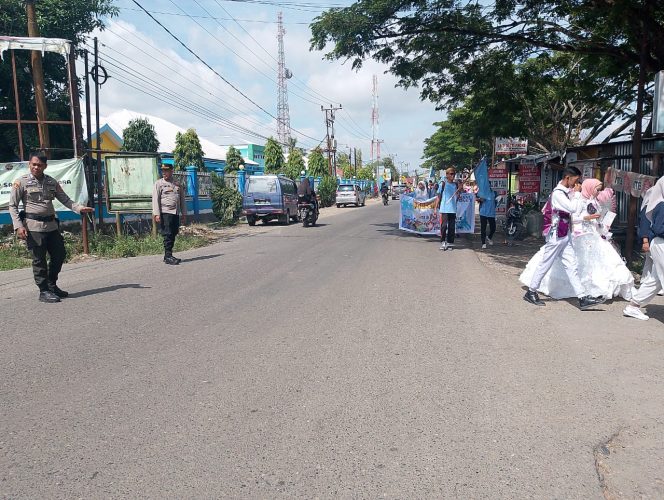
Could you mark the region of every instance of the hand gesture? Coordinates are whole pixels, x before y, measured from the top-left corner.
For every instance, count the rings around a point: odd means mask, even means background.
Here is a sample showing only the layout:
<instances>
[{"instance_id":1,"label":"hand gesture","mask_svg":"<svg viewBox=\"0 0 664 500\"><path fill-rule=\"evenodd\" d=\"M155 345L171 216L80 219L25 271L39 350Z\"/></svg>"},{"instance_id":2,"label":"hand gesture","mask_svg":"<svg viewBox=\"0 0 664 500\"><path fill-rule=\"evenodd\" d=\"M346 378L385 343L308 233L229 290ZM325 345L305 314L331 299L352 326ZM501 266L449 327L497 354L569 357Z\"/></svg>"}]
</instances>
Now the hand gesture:
<instances>
[{"instance_id":1,"label":"hand gesture","mask_svg":"<svg viewBox=\"0 0 664 500\"><path fill-rule=\"evenodd\" d=\"M27 239L27 235L28 233L26 228L25 227L21 227L17 229L16 234L19 239L25 240Z\"/></svg>"}]
</instances>

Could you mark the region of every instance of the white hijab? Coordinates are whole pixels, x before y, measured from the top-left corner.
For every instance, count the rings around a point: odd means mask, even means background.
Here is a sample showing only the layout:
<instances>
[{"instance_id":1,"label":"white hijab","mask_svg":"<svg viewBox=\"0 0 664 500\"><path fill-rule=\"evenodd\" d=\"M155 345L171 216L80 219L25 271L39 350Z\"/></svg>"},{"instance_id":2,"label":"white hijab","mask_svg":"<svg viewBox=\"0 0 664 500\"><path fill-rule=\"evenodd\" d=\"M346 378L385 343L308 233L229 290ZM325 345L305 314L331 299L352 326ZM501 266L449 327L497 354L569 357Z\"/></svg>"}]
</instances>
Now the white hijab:
<instances>
[{"instance_id":1,"label":"white hijab","mask_svg":"<svg viewBox=\"0 0 664 500\"><path fill-rule=\"evenodd\" d=\"M654 186L647 191L644 195L642 203L646 210L645 214L647 219L652 223L652 214L655 209L660 203L664 202L664 177L661 177Z\"/></svg>"}]
</instances>

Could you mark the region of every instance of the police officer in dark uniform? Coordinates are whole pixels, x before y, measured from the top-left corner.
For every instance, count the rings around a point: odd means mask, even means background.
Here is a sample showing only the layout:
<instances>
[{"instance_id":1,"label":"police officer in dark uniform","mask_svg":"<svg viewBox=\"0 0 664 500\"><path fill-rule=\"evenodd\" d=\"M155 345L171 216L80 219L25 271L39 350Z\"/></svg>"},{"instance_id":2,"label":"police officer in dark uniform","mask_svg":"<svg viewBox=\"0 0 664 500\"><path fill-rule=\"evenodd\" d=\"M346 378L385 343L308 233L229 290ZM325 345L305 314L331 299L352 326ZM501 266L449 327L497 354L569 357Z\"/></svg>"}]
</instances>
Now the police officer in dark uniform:
<instances>
[{"instance_id":1,"label":"police officer in dark uniform","mask_svg":"<svg viewBox=\"0 0 664 500\"><path fill-rule=\"evenodd\" d=\"M47 164L47 157L42 153L31 153L29 163L30 173L22 176L13 182L8 208L17 237L27 241L27 246L33 257L32 267L35 281L40 291L39 300L48 303L60 302L61 298L67 297L68 293L60 289L57 285L58 276L66 256L66 251L53 204L54 198L71 210L77 213L93 212L92 208L77 204L68 197L56 179L44 174ZM24 214L19 213L19 206L22 202ZM47 262L47 255L50 255L50 266Z\"/></svg>"}]
</instances>

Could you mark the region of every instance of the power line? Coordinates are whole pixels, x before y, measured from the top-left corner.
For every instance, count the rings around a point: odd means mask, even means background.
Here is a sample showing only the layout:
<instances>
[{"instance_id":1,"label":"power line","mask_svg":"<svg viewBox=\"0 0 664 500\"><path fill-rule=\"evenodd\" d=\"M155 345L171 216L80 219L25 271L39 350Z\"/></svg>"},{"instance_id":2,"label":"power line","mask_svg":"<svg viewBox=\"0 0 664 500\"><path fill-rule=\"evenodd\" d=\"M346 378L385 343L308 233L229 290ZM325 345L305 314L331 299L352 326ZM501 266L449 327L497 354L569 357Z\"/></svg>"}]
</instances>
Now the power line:
<instances>
[{"instance_id":1,"label":"power line","mask_svg":"<svg viewBox=\"0 0 664 500\"><path fill-rule=\"evenodd\" d=\"M131 0L140 8L154 21L189 52L197 59L215 74L225 82L246 99L269 116L275 119L277 118L271 113L254 101L214 69L183 42L151 14L136 0Z\"/></svg>"},{"instance_id":2,"label":"power line","mask_svg":"<svg viewBox=\"0 0 664 500\"><path fill-rule=\"evenodd\" d=\"M277 24L274 21L262 20L226 18L213 16L193 15L191 17L199 18L204 19L210 19L226 21L232 20L242 22L249 23L272 24ZM174 12L158 11L154 10L149 10L150 13L155 14L175 16L184 17L188 17L184 14ZM137 12L142 12L141 9L137 9L129 7L119 7L119 9ZM309 22L301 21L303 22L288 22L284 24L301 25L309 25Z\"/></svg>"}]
</instances>

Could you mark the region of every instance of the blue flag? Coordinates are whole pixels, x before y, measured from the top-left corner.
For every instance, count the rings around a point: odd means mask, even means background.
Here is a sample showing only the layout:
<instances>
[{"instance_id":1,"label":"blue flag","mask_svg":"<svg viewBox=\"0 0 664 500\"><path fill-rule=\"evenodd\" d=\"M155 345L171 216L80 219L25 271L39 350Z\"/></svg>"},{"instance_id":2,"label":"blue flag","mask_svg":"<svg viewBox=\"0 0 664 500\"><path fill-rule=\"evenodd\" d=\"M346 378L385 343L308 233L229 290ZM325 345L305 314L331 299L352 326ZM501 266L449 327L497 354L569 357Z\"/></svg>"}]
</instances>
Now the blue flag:
<instances>
[{"instance_id":1,"label":"blue flag","mask_svg":"<svg viewBox=\"0 0 664 500\"><path fill-rule=\"evenodd\" d=\"M490 184L488 172L488 167L487 163L486 158L482 158L482 159L476 168L474 173L476 182L478 187L478 197L485 199L493 199L493 193Z\"/></svg>"}]
</instances>

